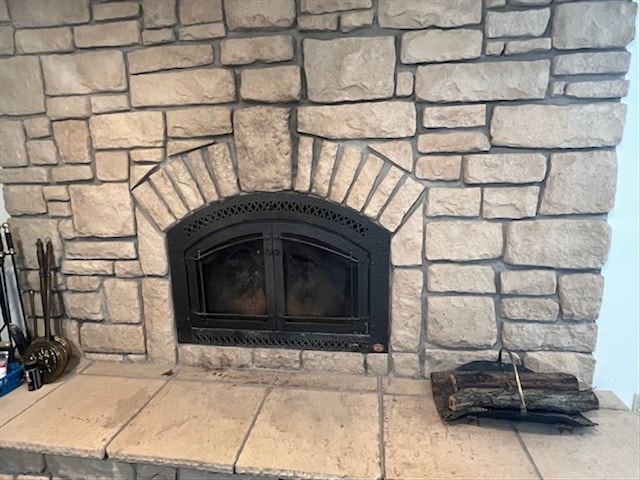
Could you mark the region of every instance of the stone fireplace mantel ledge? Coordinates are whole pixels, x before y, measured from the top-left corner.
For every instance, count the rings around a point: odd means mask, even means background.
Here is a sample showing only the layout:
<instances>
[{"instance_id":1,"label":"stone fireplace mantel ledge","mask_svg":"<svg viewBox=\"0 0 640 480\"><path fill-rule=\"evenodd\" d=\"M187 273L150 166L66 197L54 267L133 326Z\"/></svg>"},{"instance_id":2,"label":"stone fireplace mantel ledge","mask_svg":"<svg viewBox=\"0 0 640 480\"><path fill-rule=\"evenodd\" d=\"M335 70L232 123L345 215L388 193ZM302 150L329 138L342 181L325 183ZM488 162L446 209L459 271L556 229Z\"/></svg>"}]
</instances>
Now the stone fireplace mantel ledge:
<instances>
[{"instance_id":1,"label":"stone fireplace mantel ledge","mask_svg":"<svg viewBox=\"0 0 640 480\"><path fill-rule=\"evenodd\" d=\"M550 426L483 420L478 424L444 424L436 414L428 381L356 375L177 367L170 372L162 365L83 362L57 382L32 393L23 386L0 400L0 475L3 480L18 478L88 478L96 475L103 479L227 480L312 478L317 479L439 478L443 479L496 478L635 478L640 467L637 443L640 417L628 411L611 392L599 392L601 410L587 414L600 425L564 433Z\"/></svg>"}]
</instances>

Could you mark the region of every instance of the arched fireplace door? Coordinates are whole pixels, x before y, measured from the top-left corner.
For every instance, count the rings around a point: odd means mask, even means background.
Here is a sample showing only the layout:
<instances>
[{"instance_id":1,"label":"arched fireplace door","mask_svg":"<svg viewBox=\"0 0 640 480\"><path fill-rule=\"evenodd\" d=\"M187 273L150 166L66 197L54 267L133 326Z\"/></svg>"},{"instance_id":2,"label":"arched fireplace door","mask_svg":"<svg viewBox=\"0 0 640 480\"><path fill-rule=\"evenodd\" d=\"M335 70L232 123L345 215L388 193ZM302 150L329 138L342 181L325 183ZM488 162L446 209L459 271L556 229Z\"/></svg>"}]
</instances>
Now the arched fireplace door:
<instances>
[{"instance_id":1,"label":"arched fireplace door","mask_svg":"<svg viewBox=\"0 0 640 480\"><path fill-rule=\"evenodd\" d=\"M389 234L370 220L350 210L323 200L293 193L262 193L236 197L212 204L194 213L170 229L167 234L178 342L217 345L230 345L366 352L387 352L389 324Z\"/></svg>"}]
</instances>

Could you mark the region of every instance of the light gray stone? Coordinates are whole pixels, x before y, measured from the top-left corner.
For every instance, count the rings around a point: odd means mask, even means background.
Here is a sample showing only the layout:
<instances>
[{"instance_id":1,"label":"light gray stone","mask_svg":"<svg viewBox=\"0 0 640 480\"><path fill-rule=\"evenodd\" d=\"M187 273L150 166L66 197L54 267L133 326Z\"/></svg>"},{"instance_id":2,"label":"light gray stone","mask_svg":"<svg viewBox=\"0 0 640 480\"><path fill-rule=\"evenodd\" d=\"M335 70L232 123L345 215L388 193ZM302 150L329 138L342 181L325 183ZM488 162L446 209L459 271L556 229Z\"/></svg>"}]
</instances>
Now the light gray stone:
<instances>
[{"instance_id":1,"label":"light gray stone","mask_svg":"<svg viewBox=\"0 0 640 480\"><path fill-rule=\"evenodd\" d=\"M364 355L360 353L348 352L334 352L306 350L302 352L302 369L310 371L324 371L349 374L362 374L365 372L364 363Z\"/></svg>"},{"instance_id":2,"label":"light gray stone","mask_svg":"<svg viewBox=\"0 0 640 480\"><path fill-rule=\"evenodd\" d=\"M334 13L329 14L313 15L300 15L297 20L298 29L302 31L335 31L338 27L338 15Z\"/></svg>"},{"instance_id":3,"label":"light gray stone","mask_svg":"<svg viewBox=\"0 0 640 480\"><path fill-rule=\"evenodd\" d=\"M594 52L567 54L555 56L552 61L552 70L555 75L584 74L616 73L623 74L628 71L630 64L630 53L626 51L616 51L612 52Z\"/></svg>"},{"instance_id":4,"label":"light gray stone","mask_svg":"<svg viewBox=\"0 0 640 480\"><path fill-rule=\"evenodd\" d=\"M24 126L26 131L29 138L40 138L47 137L51 135L49 120L47 117L33 117L24 120Z\"/></svg>"},{"instance_id":5,"label":"light gray stone","mask_svg":"<svg viewBox=\"0 0 640 480\"><path fill-rule=\"evenodd\" d=\"M411 141L392 141L388 142L370 144L369 147L376 152L380 154L405 170L409 171L413 171L413 151Z\"/></svg>"},{"instance_id":6,"label":"light gray stone","mask_svg":"<svg viewBox=\"0 0 640 480\"><path fill-rule=\"evenodd\" d=\"M400 97L411 96L414 90L414 76L413 72L407 71L398 72L396 78L396 89L395 94Z\"/></svg>"},{"instance_id":7,"label":"light gray stone","mask_svg":"<svg viewBox=\"0 0 640 480\"><path fill-rule=\"evenodd\" d=\"M343 13L340 18L340 27L342 32L348 32L364 27L373 25L374 11L356 11L352 12Z\"/></svg>"},{"instance_id":8,"label":"light gray stone","mask_svg":"<svg viewBox=\"0 0 640 480\"><path fill-rule=\"evenodd\" d=\"M53 475L53 478L57 480L61 478L72 480L86 480L91 478L112 479L129 479L134 478L135 472L134 465L109 459L92 459L54 455L46 455L47 466ZM104 361L106 355L101 357Z\"/></svg>"},{"instance_id":9,"label":"light gray stone","mask_svg":"<svg viewBox=\"0 0 640 480\"><path fill-rule=\"evenodd\" d=\"M115 237L135 234L135 229L132 204L129 189L126 183L112 183L100 185L71 185L69 189L74 218L73 220L76 233L80 236Z\"/></svg>"},{"instance_id":10,"label":"light gray stone","mask_svg":"<svg viewBox=\"0 0 640 480\"><path fill-rule=\"evenodd\" d=\"M454 350L441 350L429 348L425 350L425 377L433 372L453 370L467 363L474 361L495 361L498 356L498 351L490 350L476 350L472 351Z\"/></svg>"},{"instance_id":11,"label":"light gray stone","mask_svg":"<svg viewBox=\"0 0 640 480\"><path fill-rule=\"evenodd\" d=\"M11 120L2 118L0 121L0 167L19 167L28 165L27 151L25 148L25 138L24 129L21 121Z\"/></svg>"},{"instance_id":12,"label":"light gray stone","mask_svg":"<svg viewBox=\"0 0 640 480\"><path fill-rule=\"evenodd\" d=\"M469 155L464 157L464 182L471 184L494 183L523 183L540 182L545 178L547 161L544 155L536 153L520 153L518 154L495 154Z\"/></svg>"},{"instance_id":13,"label":"light gray stone","mask_svg":"<svg viewBox=\"0 0 640 480\"><path fill-rule=\"evenodd\" d=\"M379 221L383 227L392 232L396 230L401 224L406 214L416 202L425 189L424 185L409 177L405 176L404 183L398 188L380 216Z\"/></svg>"},{"instance_id":14,"label":"light gray stone","mask_svg":"<svg viewBox=\"0 0 640 480\"><path fill-rule=\"evenodd\" d=\"M162 466L147 464L135 464L136 474L136 480L176 480L177 471L175 467Z\"/></svg>"},{"instance_id":15,"label":"light gray stone","mask_svg":"<svg viewBox=\"0 0 640 480\"><path fill-rule=\"evenodd\" d=\"M525 322L504 322L502 332L502 340L505 347L515 350L563 350L576 352L591 353L595 347L597 332L597 327L595 323L581 324L560 324Z\"/></svg>"},{"instance_id":16,"label":"light gray stone","mask_svg":"<svg viewBox=\"0 0 640 480\"><path fill-rule=\"evenodd\" d=\"M427 223L425 245L427 260L440 260L461 261L480 260L498 258L502 255L503 241L502 226L499 224L480 221L435 221Z\"/></svg>"},{"instance_id":17,"label":"light gray stone","mask_svg":"<svg viewBox=\"0 0 640 480\"><path fill-rule=\"evenodd\" d=\"M148 45L168 43L175 41L175 33L173 28L163 28L165 29L149 30L142 30L142 42L144 45Z\"/></svg>"},{"instance_id":18,"label":"light gray stone","mask_svg":"<svg viewBox=\"0 0 640 480\"><path fill-rule=\"evenodd\" d=\"M298 132L333 139L382 138L400 138L414 136L416 128L416 114L415 105L410 102L389 101L383 102L349 104L333 106L302 106L298 108Z\"/></svg>"},{"instance_id":19,"label":"light gray stone","mask_svg":"<svg viewBox=\"0 0 640 480\"><path fill-rule=\"evenodd\" d=\"M428 267L427 274L427 282L428 290L434 292L451 292L474 293L496 293L494 269L490 266L476 265L433 264Z\"/></svg>"},{"instance_id":20,"label":"light gray stone","mask_svg":"<svg viewBox=\"0 0 640 480\"><path fill-rule=\"evenodd\" d=\"M0 84L2 91L2 102L0 102L0 115L27 115L45 112L45 106L42 76L38 58L31 56L20 56L0 59Z\"/></svg>"},{"instance_id":21,"label":"light gray stone","mask_svg":"<svg viewBox=\"0 0 640 480\"><path fill-rule=\"evenodd\" d=\"M580 148L610 146L614 146L621 142L626 113L626 105L612 102L601 102L603 103L559 106L555 105L535 105L497 106L494 110L491 123L491 133L493 145L533 148Z\"/></svg>"},{"instance_id":22,"label":"light gray stone","mask_svg":"<svg viewBox=\"0 0 640 480\"><path fill-rule=\"evenodd\" d=\"M142 0L142 7L144 14L144 23L146 28L160 27L174 25L176 22L176 0Z\"/></svg>"},{"instance_id":23,"label":"light gray stone","mask_svg":"<svg viewBox=\"0 0 640 480\"><path fill-rule=\"evenodd\" d=\"M407 220L398 230L392 238L391 243L391 263L395 266L408 266L421 265L423 252L422 248L422 244L424 237L424 230L422 209L418 208L411 214Z\"/></svg>"},{"instance_id":24,"label":"light gray stone","mask_svg":"<svg viewBox=\"0 0 640 480\"><path fill-rule=\"evenodd\" d=\"M54 95L84 94L98 92L115 92L127 90L127 84L123 54L115 50L104 50L64 55L51 55L42 57L42 68L44 76L46 94ZM60 75L60 72L69 72L65 75Z\"/></svg>"},{"instance_id":25,"label":"light gray stone","mask_svg":"<svg viewBox=\"0 0 640 480\"><path fill-rule=\"evenodd\" d=\"M344 149L341 157L337 165L331 188L330 195L330 199L338 203L343 202L350 187L355 177L357 169L361 162L362 152L358 149L352 146L347 145Z\"/></svg>"},{"instance_id":26,"label":"light gray stone","mask_svg":"<svg viewBox=\"0 0 640 480\"><path fill-rule=\"evenodd\" d=\"M94 175L90 165L65 165L63 166L57 166L51 169L51 174L52 180L57 183L62 182L70 182L93 179Z\"/></svg>"},{"instance_id":27,"label":"light gray stone","mask_svg":"<svg viewBox=\"0 0 640 480\"><path fill-rule=\"evenodd\" d=\"M218 68L212 68L137 75L130 78L131 100L132 106L195 105L225 103L235 100L235 83L232 71Z\"/></svg>"},{"instance_id":28,"label":"light gray stone","mask_svg":"<svg viewBox=\"0 0 640 480\"><path fill-rule=\"evenodd\" d=\"M545 33L550 20L550 9L546 9L524 10L520 11L498 12L492 11L487 13L486 22L486 33L488 38L505 37L532 36L537 37Z\"/></svg>"},{"instance_id":29,"label":"light gray stone","mask_svg":"<svg viewBox=\"0 0 640 480\"><path fill-rule=\"evenodd\" d=\"M506 43L503 41L498 41L496 40L492 41L490 40L486 42L485 54L489 56L499 56L503 54L505 49Z\"/></svg>"},{"instance_id":30,"label":"light gray stone","mask_svg":"<svg viewBox=\"0 0 640 480\"><path fill-rule=\"evenodd\" d=\"M12 26L6 25L2 25L0 28L0 55L13 55L15 50L14 35L14 30Z\"/></svg>"},{"instance_id":31,"label":"light gray stone","mask_svg":"<svg viewBox=\"0 0 640 480\"><path fill-rule=\"evenodd\" d=\"M308 192L311 186L311 174L313 163L313 147L314 141L312 137L304 136L300 136L298 140L297 163L297 169L294 184L294 190L300 192Z\"/></svg>"},{"instance_id":32,"label":"light gray stone","mask_svg":"<svg viewBox=\"0 0 640 480\"><path fill-rule=\"evenodd\" d=\"M426 216L454 216L473 217L478 216L480 212L481 196L481 188L436 187L428 189L428 197L426 211Z\"/></svg>"},{"instance_id":33,"label":"light gray stone","mask_svg":"<svg viewBox=\"0 0 640 480\"><path fill-rule=\"evenodd\" d=\"M116 181L123 182L128 180L129 176L129 159L126 151L100 151L95 153L95 158L96 178L103 181Z\"/></svg>"},{"instance_id":34,"label":"light gray stone","mask_svg":"<svg viewBox=\"0 0 640 480\"><path fill-rule=\"evenodd\" d=\"M375 188L370 198L364 211L365 214L371 218L375 219L390 197L404 175L403 171L398 168L391 166Z\"/></svg>"},{"instance_id":35,"label":"light gray stone","mask_svg":"<svg viewBox=\"0 0 640 480\"><path fill-rule=\"evenodd\" d=\"M421 378L421 367L418 353L406 353L394 352L391 354L393 365L393 372L397 377L412 378Z\"/></svg>"},{"instance_id":36,"label":"light gray stone","mask_svg":"<svg viewBox=\"0 0 640 480\"><path fill-rule=\"evenodd\" d=\"M240 38L226 39L221 42L221 63L224 65L241 65L250 64L255 62L272 63L291 60L294 55L293 41L292 37L285 35L275 35L273 36L263 36L247 38Z\"/></svg>"},{"instance_id":37,"label":"light gray stone","mask_svg":"<svg viewBox=\"0 0 640 480\"><path fill-rule=\"evenodd\" d=\"M286 102L299 100L301 93L301 76L299 66L278 66L274 67L257 69L245 69L241 71L241 75L240 98L248 100L253 100L267 102Z\"/></svg>"},{"instance_id":38,"label":"light gray stone","mask_svg":"<svg viewBox=\"0 0 640 480\"><path fill-rule=\"evenodd\" d=\"M438 297L430 296L427 301L427 341L433 344L447 347L470 348L482 348L491 347L497 342L497 328L494 302L491 297L463 296L446 296Z\"/></svg>"},{"instance_id":39,"label":"light gray stone","mask_svg":"<svg viewBox=\"0 0 640 480\"><path fill-rule=\"evenodd\" d=\"M538 61L520 62L514 61L433 65L422 66L417 68L415 89L417 99L432 102L458 102L496 100L541 99L545 98L549 77L550 64L549 60L536 60Z\"/></svg>"},{"instance_id":40,"label":"light gray stone","mask_svg":"<svg viewBox=\"0 0 640 480\"><path fill-rule=\"evenodd\" d=\"M506 318L516 320L538 321L553 322L557 320L559 312L559 305L555 300L544 298L505 298L501 299L501 315Z\"/></svg>"},{"instance_id":41,"label":"light gray stone","mask_svg":"<svg viewBox=\"0 0 640 480\"><path fill-rule=\"evenodd\" d=\"M127 110L129 109L129 99L128 95L97 95L90 98L91 108L91 112L95 114L117 112Z\"/></svg>"},{"instance_id":42,"label":"light gray stone","mask_svg":"<svg viewBox=\"0 0 640 480\"><path fill-rule=\"evenodd\" d=\"M65 313L71 318L96 321L104 319L102 308L102 294L96 293L64 292L63 297L65 309Z\"/></svg>"},{"instance_id":43,"label":"light gray stone","mask_svg":"<svg viewBox=\"0 0 640 480\"><path fill-rule=\"evenodd\" d=\"M207 149L208 155L212 172L218 186L220 196L225 197L236 195L239 191L238 182L232 161L229 146L225 143L210 145Z\"/></svg>"},{"instance_id":44,"label":"light gray stone","mask_svg":"<svg viewBox=\"0 0 640 480\"><path fill-rule=\"evenodd\" d=\"M370 353L365 355L365 365L367 374L385 376L389 373L389 355L380 353Z\"/></svg>"},{"instance_id":45,"label":"light gray stone","mask_svg":"<svg viewBox=\"0 0 640 480\"><path fill-rule=\"evenodd\" d=\"M286 28L291 26L295 20L296 14L296 6L293 0L273 0L269 2L265 2L262 0L226 0L224 3L225 19L229 29L234 30L264 29L273 28Z\"/></svg>"},{"instance_id":46,"label":"light gray stone","mask_svg":"<svg viewBox=\"0 0 640 480\"><path fill-rule=\"evenodd\" d=\"M486 105L467 105L463 106L432 107L423 109L422 125L427 128L448 128L469 127L484 126L486 123Z\"/></svg>"},{"instance_id":47,"label":"light gray stone","mask_svg":"<svg viewBox=\"0 0 640 480\"><path fill-rule=\"evenodd\" d=\"M482 54L483 33L479 30L465 29L445 30L431 29L402 34L401 44L401 61L405 64L446 62L454 60L459 60L477 58Z\"/></svg>"},{"instance_id":48,"label":"light gray stone","mask_svg":"<svg viewBox=\"0 0 640 480\"><path fill-rule=\"evenodd\" d=\"M638 7L634 2L604 1L600 2L588 2L570 3L557 6L554 13L552 37L554 47L562 50L571 49L624 47L633 40L635 33L634 20L636 16Z\"/></svg>"},{"instance_id":49,"label":"light gray stone","mask_svg":"<svg viewBox=\"0 0 640 480\"><path fill-rule=\"evenodd\" d=\"M379 99L392 97L394 89L396 55L393 36L384 37L354 37L326 40L305 39L303 43L304 57L304 67L309 99L314 102L333 103L343 101Z\"/></svg>"},{"instance_id":50,"label":"light gray stone","mask_svg":"<svg viewBox=\"0 0 640 480\"><path fill-rule=\"evenodd\" d=\"M140 5L132 1L121 1L119 2L96 4L92 6L93 16L94 20L102 20L138 17L140 10Z\"/></svg>"},{"instance_id":51,"label":"light gray stone","mask_svg":"<svg viewBox=\"0 0 640 480\"><path fill-rule=\"evenodd\" d=\"M102 353L145 353L145 347L143 327L139 325L88 323L82 323L80 330L80 335L83 351Z\"/></svg>"},{"instance_id":52,"label":"light gray stone","mask_svg":"<svg viewBox=\"0 0 640 480\"><path fill-rule=\"evenodd\" d=\"M62 243L58 229L59 220L39 217L11 217L8 222L10 226L13 237L14 243L18 252L18 263L29 269L37 269L38 265L35 248L33 247L37 238L45 239L50 237L53 245L56 265L60 265L60 261L62 250Z\"/></svg>"},{"instance_id":53,"label":"light gray stone","mask_svg":"<svg viewBox=\"0 0 640 480\"><path fill-rule=\"evenodd\" d=\"M203 23L218 22L223 20L222 0L210 0L206 2L202 2L201 0L180 0L179 5L179 13L180 23L183 25L190 25Z\"/></svg>"},{"instance_id":54,"label":"light gray stone","mask_svg":"<svg viewBox=\"0 0 640 480\"><path fill-rule=\"evenodd\" d=\"M522 265L543 266L572 269L593 268L601 268L606 260L611 238L610 228L604 220L578 219L551 219L514 222L507 225L506 247L504 259L506 263L514 265Z\"/></svg>"},{"instance_id":55,"label":"light gray stone","mask_svg":"<svg viewBox=\"0 0 640 480\"><path fill-rule=\"evenodd\" d=\"M12 21L15 27L34 27L76 24L90 21L89 4L89 0L58 0L54 3L44 0L32 0L28 2L24 2L19 0L9 0Z\"/></svg>"},{"instance_id":56,"label":"light gray stone","mask_svg":"<svg viewBox=\"0 0 640 480\"><path fill-rule=\"evenodd\" d=\"M57 119L55 120L74 118L84 118L89 117L91 113L90 109L89 98L85 96L69 96L67 97L58 97L48 98L46 101L47 116L51 119Z\"/></svg>"},{"instance_id":57,"label":"light gray stone","mask_svg":"<svg viewBox=\"0 0 640 480\"><path fill-rule=\"evenodd\" d=\"M97 241L79 241L65 242L65 255L67 259L105 259L109 260L122 259L132 259L137 257L135 243L131 240Z\"/></svg>"},{"instance_id":58,"label":"light gray stone","mask_svg":"<svg viewBox=\"0 0 640 480\"><path fill-rule=\"evenodd\" d=\"M292 181L291 160L291 136L289 130L289 120L291 111L287 108L260 106L235 110L233 119L237 161L238 165L238 175L241 189L245 191L277 191L291 188Z\"/></svg>"},{"instance_id":59,"label":"light gray stone","mask_svg":"<svg viewBox=\"0 0 640 480\"><path fill-rule=\"evenodd\" d=\"M28 186L24 185L16 186L7 185L2 187L5 202L4 207L9 215L29 215L47 213L47 205L44 199L43 194L43 186Z\"/></svg>"},{"instance_id":60,"label":"light gray stone","mask_svg":"<svg viewBox=\"0 0 640 480\"><path fill-rule=\"evenodd\" d=\"M0 451L0 469L2 472L19 474L24 473L40 473L44 471L46 467L43 453L33 452L3 448ZM9 478L13 478L10 474Z\"/></svg>"},{"instance_id":61,"label":"light gray stone","mask_svg":"<svg viewBox=\"0 0 640 480\"><path fill-rule=\"evenodd\" d=\"M536 214L540 187L534 186L529 187L513 187L491 188L484 188L483 195L482 216L485 218L509 218L516 219L530 217L534 217Z\"/></svg>"},{"instance_id":62,"label":"light gray stone","mask_svg":"<svg viewBox=\"0 0 640 480\"><path fill-rule=\"evenodd\" d=\"M65 260L62 264L62 273L73 275L112 275L114 270L113 265L114 261L100 260Z\"/></svg>"},{"instance_id":63,"label":"light gray stone","mask_svg":"<svg viewBox=\"0 0 640 480\"><path fill-rule=\"evenodd\" d=\"M90 118L90 127L94 148L114 148L149 147L162 146L164 138L164 121L162 112L155 111L115 113L94 116Z\"/></svg>"},{"instance_id":64,"label":"light gray stone","mask_svg":"<svg viewBox=\"0 0 640 480\"><path fill-rule=\"evenodd\" d=\"M207 136L224 135L233 131L231 120L231 109L227 107L193 107L166 111L167 132L169 136L181 138L189 138L203 136Z\"/></svg>"},{"instance_id":65,"label":"light gray stone","mask_svg":"<svg viewBox=\"0 0 640 480\"><path fill-rule=\"evenodd\" d=\"M84 25L73 28L75 45L80 48L99 47L124 46L136 44L140 44L140 27L137 21L131 20L132 21L113 22L91 25Z\"/></svg>"},{"instance_id":66,"label":"light gray stone","mask_svg":"<svg viewBox=\"0 0 640 480\"><path fill-rule=\"evenodd\" d=\"M239 367L239 368L251 366L252 361L252 352L250 349L238 347L226 347L179 344L178 351L179 363L194 366L209 368Z\"/></svg>"},{"instance_id":67,"label":"light gray stone","mask_svg":"<svg viewBox=\"0 0 640 480\"><path fill-rule=\"evenodd\" d=\"M526 352L524 355L524 365L536 372L543 373L567 373L576 376L578 380L589 385L592 384L595 367L595 358L590 354L570 352Z\"/></svg>"},{"instance_id":68,"label":"light gray stone","mask_svg":"<svg viewBox=\"0 0 640 480\"><path fill-rule=\"evenodd\" d=\"M338 151L338 145L334 142L324 141L321 146L319 155L316 163L311 190L314 193L325 198L328 192L331 178L334 168Z\"/></svg>"},{"instance_id":69,"label":"light gray stone","mask_svg":"<svg viewBox=\"0 0 640 480\"><path fill-rule=\"evenodd\" d=\"M282 369L299 369L301 366L301 352L297 350L291 350L276 348L258 348L254 350L254 365L259 368Z\"/></svg>"},{"instance_id":70,"label":"light gray stone","mask_svg":"<svg viewBox=\"0 0 640 480\"><path fill-rule=\"evenodd\" d=\"M522 54L532 52L542 52L549 51L552 45L550 38L537 38L539 39L521 40L508 41L504 51L505 55L511 55Z\"/></svg>"},{"instance_id":71,"label":"light gray stone","mask_svg":"<svg viewBox=\"0 0 640 480\"><path fill-rule=\"evenodd\" d=\"M566 96L577 98L617 98L627 96L629 89L629 80L611 80L609 81L597 81L575 82L567 84L565 91Z\"/></svg>"},{"instance_id":72,"label":"light gray stone","mask_svg":"<svg viewBox=\"0 0 640 480\"><path fill-rule=\"evenodd\" d=\"M321 14L323 13L359 9L364 9L372 7L372 0L301 0L300 8L303 13Z\"/></svg>"},{"instance_id":73,"label":"light gray stone","mask_svg":"<svg viewBox=\"0 0 640 480\"><path fill-rule=\"evenodd\" d=\"M15 34L16 50L20 53L37 53L60 52L72 51L74 48L71 28L67 27L55 27L57 28L34 29L18 30Z\"/></svg>"},{"instance_id":74,"label":"light gray stone","mask_svg":"<svg viewBox=\"0 0 640 480\"><path fill-rule=\"evenodd\" d=\"M147 347L149 358L156 362L162 362L175 363L177 358L176 347L176 340L174 330L173 311L170 280L164 279L144 278L142 282L142 291Z\"/></svg>"},{"instance_id":75,"label":"light gray stone","mask_svg":"<svg viewBox=\"0 0 640 480\"><path fill-rule=\"evenodd\" d=\"M562 318L570 320L596 320L599 315L603 297L604 285L604 277L599 274L591 274L586 273L582 274L561 275L559 278L559 294L562 311Z\"/></svg>"},{"instance_id":76,"label":"light gray stone","mask_svg":"<svg viewBox=\"0 0 640 480\"><path fill-rule=\"evenodd\" d=\"M551 215L575 213L606 213L613 208L616 186L617 170L616 153L611 151L594 151L590 152L575 152L555 154L551 155L550 170L544 190L540 207L540 213Z\"/></svg>"},{"instance_id":77,"label":"light gray stone","mask_svg":"<svg viewBox=\"0 0 640 480\"><path fill-rule=\"evenodd\" d=\"M367 199L372 190L374 184L384 164L383 160L373 154L369 154L365 159L364 163L360 171L356 177L353 185L346 201L347 205L357 211L361 211L363 209Z\"/></svg>"},{"instance_id":78,"label":"light gray stone","mask_svg":"<svg viewBox=\"0 0 640 480\"><path fill-rule=\"evenodd\" d=\"M401 269L395 268L392 273L391 284L391 330L390 343L393 349L398 351L417 352L420 344L420 334L422 327L422 304L421 297L423 289L423 273L417 269Z\"/></svg>"},{"instance_id":79,"label":"light gray stone","mask_svg":"<svg viewBox=\"0 0 640 480\"><path fill-rule=\"evenodd\" d=\"M500 273L501 293L506 294L533 295L553 295L556 291L556 277L554 272L549 270L516 270L514 271L505 271Z\"/></svg>"},{"instance_id":80,"label":"light gray stone","mask_svg":"<svg viewBox=\"0 0 640 480\"><path fill-rule=\"evenodd\" d=\"M434 0L426 2L417 2L413 0L380 0L379 5L378 20L381 27L405 29L420 29L433 26L444 27L453 27L470 24L479 24L482 16L482 0Z\"/></svg>"},{"instance_id":81,"label":"light gray stone","mask_svg":"<svg viewBox=\"0 0 640 480\"><path fill-rule=\"evenodd\" d=\"M152 225L150 221L142 213L137 212L136 216L138 233L138 252L142 270L145 275L149 276L153 275L162 276L166 275L168 269L165 237L158 232Z\"/></svg>"},{"instance_id":82,"label":"light gray stone","mask_svg":"<svg viewBox=\"0 0 640 480\"><path fill-rule=\"evenodd\" d=\"M161 46L135 50L127 54L129 68L129 72L133 74L179 68L186 68L208 64L212 63L214 58L212 47L208 45L172 45L168 46Z\"/></svg>"},{"instance_id":83,"label":"light gray stone","mask_svg":"<svg viewBox=\"0 0 640 480\"><path fill-rule=\"evenodd\" d=\"M212 23L182 27L179 28L178 33L180 40L193 41L211 39L222 38L226 36L225 26L221 21L217 23Z\"/></svg>"},{"instance_id":84,"label":"light gray stone","mask_svg":"<svg viewBox=\"0 0 640 480\"><path fill-rule=\"evenodd\" d=\"M109 317L112 323L130 323L132 324L141 322L140 293L140 285L138 281L109 278L104 281L104 289L107 308L109 313ZM148 320L146 315L144 319Z\"/></svg>"},{"instance_id":85,"label":"light gray stone","mask_svg":"<svg viewBox=\"0 0 640 480\"><path fill-rule=\"evenodd\" d=\"M65 120L67 121L52 122L53 136L57 146L60 157L64 163L90 163L91 161L89 130L86 121L80 120Z\"/></svg>"},{"instance_id":86,"label":"light gray stone","mask_svg":"<svg viewBox=\"0 0 640 480\"><path fill-rule=\"evenodd\" d=\"M455 155L449 156L422 156L417 159L415 169L415 173L417 178L436 181L441 180L445 181L450 180L457 180L460 178L462 166L462 156Z\"/></svg>"}]
</instances>

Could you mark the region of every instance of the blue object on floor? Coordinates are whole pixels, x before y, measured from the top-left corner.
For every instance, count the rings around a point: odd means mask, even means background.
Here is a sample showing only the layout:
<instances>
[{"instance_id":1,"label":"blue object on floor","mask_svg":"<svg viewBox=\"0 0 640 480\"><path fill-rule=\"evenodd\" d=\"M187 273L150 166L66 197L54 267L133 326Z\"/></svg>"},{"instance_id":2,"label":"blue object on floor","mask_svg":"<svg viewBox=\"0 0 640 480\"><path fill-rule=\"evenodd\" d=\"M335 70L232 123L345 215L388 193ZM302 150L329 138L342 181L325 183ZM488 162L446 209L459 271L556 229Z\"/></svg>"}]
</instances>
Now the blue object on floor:
<instances>
[{"instance_id":1,"label":"blue object on floor","mask_svg":"<svg viewBox=\"0 0 640 480\"><path fill-rule=\"evenodd\" d=\"M0 379L0 397L1 397L9 393L18 387L22 383L24 375L23 372L23 365L18 362L9 362L8 365L7 374L4 378Z\"/></svg>"}]
</instances>

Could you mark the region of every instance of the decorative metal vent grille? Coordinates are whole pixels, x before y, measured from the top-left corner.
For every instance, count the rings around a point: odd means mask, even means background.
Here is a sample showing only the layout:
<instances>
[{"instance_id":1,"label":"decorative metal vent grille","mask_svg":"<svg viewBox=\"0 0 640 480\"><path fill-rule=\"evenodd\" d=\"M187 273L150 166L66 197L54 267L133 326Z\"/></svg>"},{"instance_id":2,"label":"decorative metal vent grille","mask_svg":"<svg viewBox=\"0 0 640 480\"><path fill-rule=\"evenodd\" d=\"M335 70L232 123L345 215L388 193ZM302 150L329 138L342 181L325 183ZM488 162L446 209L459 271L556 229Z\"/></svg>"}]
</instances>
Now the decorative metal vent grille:
<instances>
[{"instance_id":1,"label":"decorative metal vent grille","mask_svg":"<svg viewBox=\"0 0 640 480\"><path fill-rule=\"evenodd\" d=\"M193 338L196 343L209 345L232 346L242 346L286 348L337 351L367 352L369 348L368 342L346 341L299 337L293 338L258 337L244 336L222 335L218 334L199 332L193 332Z\"/></svg>"}]
</instances>

